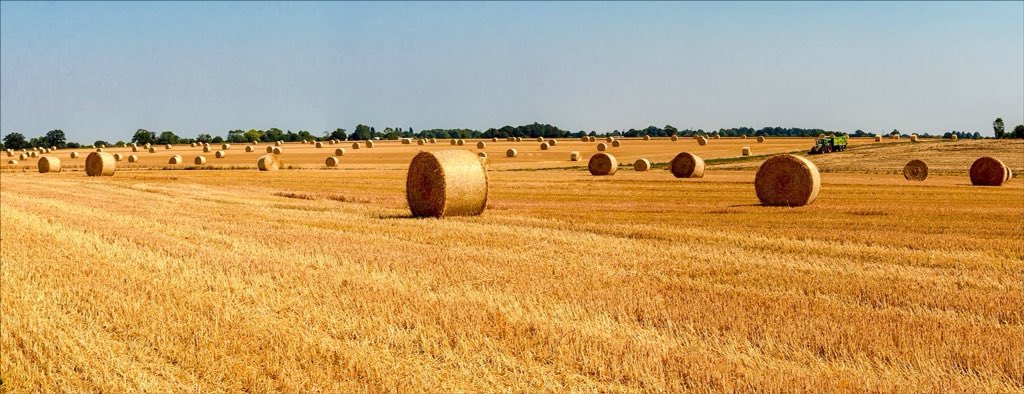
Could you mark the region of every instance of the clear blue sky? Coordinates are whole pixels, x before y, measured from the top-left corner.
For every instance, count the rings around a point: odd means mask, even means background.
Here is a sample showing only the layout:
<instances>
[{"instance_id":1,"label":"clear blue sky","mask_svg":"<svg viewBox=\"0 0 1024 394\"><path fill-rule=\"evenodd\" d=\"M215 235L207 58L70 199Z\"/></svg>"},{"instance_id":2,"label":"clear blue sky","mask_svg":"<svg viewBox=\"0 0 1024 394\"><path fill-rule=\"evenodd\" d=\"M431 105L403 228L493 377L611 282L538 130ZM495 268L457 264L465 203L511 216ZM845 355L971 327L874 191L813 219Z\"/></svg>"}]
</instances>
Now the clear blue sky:
<instances>
[{"instance_id":1,"label":"clear blue sky","mask_svg":"<svg viewBox=\"0 0 1024 394\"><path fill-rule=\"evenodd\" d=\"M271 128L319 132L364 123L377 127L484 128L540 122L572 130L604 131L670 124L679 128L763 127L773 126L875 131L898 129L909 132L979 131L990 136L992 119L1002 116L1010 128L1024 120L1024 3L536 3L3 3L0 12L0 134L16 131L32 137L60 127L75 141L128 139L137 128L194 136L201 132L224 135L228 129Z\"/></svg>"}]
</instances>

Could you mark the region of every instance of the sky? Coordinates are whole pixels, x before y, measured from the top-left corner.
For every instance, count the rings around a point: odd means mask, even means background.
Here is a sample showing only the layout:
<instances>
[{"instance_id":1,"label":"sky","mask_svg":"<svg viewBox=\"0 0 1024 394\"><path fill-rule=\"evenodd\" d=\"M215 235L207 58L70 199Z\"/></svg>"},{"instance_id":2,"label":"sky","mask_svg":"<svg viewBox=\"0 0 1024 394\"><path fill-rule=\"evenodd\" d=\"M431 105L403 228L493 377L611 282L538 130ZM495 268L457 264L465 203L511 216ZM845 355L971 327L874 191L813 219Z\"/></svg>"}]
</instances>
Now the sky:
<instances>
[{"instance_id":1,"label":"sky","mask_svg":"<svg viewBox=\"0 0 1024 394\"><path fill-rule=\"evenodd\" d=\"M541 122L569 130L605 131L671 124L680 129L780 126L847 131L941 133L951 130L992 133L992 120L1001 116L1009 128L1024 122L1024 2L967 3L921 2L676 3L672 2L352 3L154 3L4 2L0 4L0 133L19 132L31 138L59 128L73 141L128 140L136 129L172 130L184 138L203 133L222 135L232 129L309 130L316 135L340 127L351 131L359 122L377 127L481 129Z\"/></svg>"}]
</instances>

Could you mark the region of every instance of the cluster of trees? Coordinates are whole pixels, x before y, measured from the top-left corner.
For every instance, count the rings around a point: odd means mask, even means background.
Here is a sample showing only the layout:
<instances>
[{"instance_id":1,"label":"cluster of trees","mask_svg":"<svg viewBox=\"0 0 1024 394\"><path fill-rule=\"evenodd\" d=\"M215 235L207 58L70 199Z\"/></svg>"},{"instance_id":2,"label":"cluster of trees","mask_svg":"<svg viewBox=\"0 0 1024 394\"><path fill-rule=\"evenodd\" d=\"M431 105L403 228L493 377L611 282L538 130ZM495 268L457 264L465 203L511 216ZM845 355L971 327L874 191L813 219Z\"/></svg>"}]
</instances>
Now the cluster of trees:
<instances>
[{"instance_id":1,"label":"cluster of trees","mask_svg":"<svg viewBox=\"0 0 1024 394\"><path fill-rule=\"evenodd\" d=\"M1018 125L1010 132L1006 132L1004 122L1001 117L996 119L993 123L993 129L995 137L999 139L1006 138L1024 138L1024 125Z\"/></svg>"},{"instance_id":2,"label":"cluster of trees","mask_svg":"<svg viewBox=\"0 0 1024 394\"><path fill-rule=\"evenodd\" d=\"M15 132L9 133L3 138L2 149L27 149L35 147L79 148L80 144L72 142L67 142L65 133L59 129L49 131L40 137L34 137L28 140L23 134Z\"/></svg>"}]
</instances>

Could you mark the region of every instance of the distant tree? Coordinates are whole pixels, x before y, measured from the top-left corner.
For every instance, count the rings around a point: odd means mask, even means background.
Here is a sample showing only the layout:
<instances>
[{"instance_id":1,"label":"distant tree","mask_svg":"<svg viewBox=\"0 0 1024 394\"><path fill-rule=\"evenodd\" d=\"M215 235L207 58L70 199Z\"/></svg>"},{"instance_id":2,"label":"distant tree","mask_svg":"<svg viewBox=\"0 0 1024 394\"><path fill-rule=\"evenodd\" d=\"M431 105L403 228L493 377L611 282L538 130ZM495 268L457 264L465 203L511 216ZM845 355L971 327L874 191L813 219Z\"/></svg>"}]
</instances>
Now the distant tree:
<instances>
[{"instance_id":1,"label":"distant tree","mask_svg":"<svg viewBox=\"0 0 1024 394\"><path fill-rule=\"evenodd\" d=\"M277 128L271 128L266 131L264 136L266 141L276 141L285 140L286 137L284 132Z\"/></svg>"},{"instance_id":2,"label":"distant tree","mask_svg":"<svg viewBox=\"0 0 1024 394\"><path fill-rule=\"evenodd\" d=\"M6 149L10 149L14 150L19 149L25 149L29 147L28 142L22 134L16 132L12 132L7 134L3 139L3 144Z\"/></svg>"},{"instance_id":3,"label":"distant tree","mask_svg":"<svg viewBox=\"0 0 1024 394\"><path fill-rule=\"evenodd\" d=\"M372 128L368 126L362 124L358 124L355 129L352 135L352 140L368 140L372 138Z\"/></svg>"},{"instance_id":4,"label":"distant tree","mask_svg":"<svg viewBox=\"0 0 1024 394\"><path fill-rule=\"evenodd\" d=\"M141 145L149 143L154 143L156 139L155 134L147 130L143 129L138 129L135 133L132 138L132 142Z\"/></svg>"},{"instance_id":5,"label":"distant tree","mask_svg":"<svg viewBox=\"0 0 1024 394\"><path fill-rule=\"evenodd\" d=\"M219 144L225 142L223 138L220 136L214 136L210 141L210 143Z\"/></svg>"},{"instance_id":6,"label":"distant tree","mask_svg":"<svg viewBox=\"0 0 1024 394\"><path fill-rule=\"evenodd\" d=\"M971 138L976 139L982 139L982 134L981 136L980 132L974 132Z\"/></svg>"},{"instance_id":7,"label":"distant tree","mask_svg":"<svg viewBox=\"0 0 1024 394\"><path fill-rule=\"evenodd\" d=\"M233 143L243 143L252 140L247 140L245 135L245 131L239 129L237 130L232 130L228 131L227 137L227 141Z\"/></svg>"},{"instance_id":8,"label":"distant tree","mask_svg":"<svg viewBox=\"0 0 1024 394\"><path fill-rule=\"evenodd\" d=\"M64 148L66 145L66 140L65 133L59 129L55 129L47 132L43 138L44 144L48 147L54 146L60 148Z\"/></svg>"},{"instance_id":9,"label":"distant tree","mask_svg":"<svg viewBox=\"0 0 1024 394\"><path fill-rule=\"evenodd\" d=\"M254 129L250 129L244 133L245 142L251 142L255 141L258 142L262 140L262 132Z\"/></svg>"},{"instance_id":10,"label":"distant tree","mask_svg":"<svg viewBox=\"0 0 1024 394\"><path fill-rule=\"evenodd\" d=\"M154 141L158 144L177 144L180 142L180 138L176 134L171 131L165 131L160 134L160 136Z\"/></svg>"},{"instance_id":11,"label":"distant tree","mask_svg":"<svg viewBox=\"0 0 1024 394\"><path fill-rule=\"evenodd\" d=\"M94 147L98 147L110 145L109 143L103 140L96 140L93 145Z\"/></svg>"},{"instance_id":12,"label":"distant tree","mask_svg":"<svg viewBox=\"0 0 1024 394\"><path fill-rule=\"evenodd\" d=\"M1002 118L996 118L993 124L993 129L995 138L1004 138L1005 134L1004 122L1003 122Z\"/></svg>"},{"instance_id":13,"label":"distant tree","mask_svg":"<svg viewBox=\"0 0 1024 394\"><path fill-rule=\"evenodd\" d=\"M209 134L202 133L204 134L199 134L195 139L196 142L203 143L209 143L213 140Z\"/></svg>"},{"instance_id":14,"label":"distant tree","mask_svg":"<svg viewBox=\"0 0 1024 394\"><path fill-rule=\"evenodd\" d=\"M329 133L327 136L328 139L347 140L348 136L345 129L339 128L338 128L334 131Z\"/></svg>"},{"instance_id":15,"label":"distant tree","mask_svg":"<svg viewBox=\"0 0 1024 394\"><path fill-rule=\"evenodd\" d=\"M314 136L308 131L304 130L299 130L297 134L299 140L316 140L318 139Z\"/></svg>"},{"instance_id":16,"label":"distant tree","mask_svg":"<svg viewBox=\"0 0 1024 394\"><path fill-rule=\"evenodd\" d=\"M1021 124L1014 127L1013 132L1013 138L1018 139L1024 139L1024 124Z\"/></svg>"},{"instance_id":17,"label":"distant tree","mask_svg":"<svg viewBox=\"0 0 1024 394\"><path fill-rule=\"evenodd\" d=\"M399 139L400 135L400 133L388 127L383 135L383 138L389 140L395 140Z\"/></svg>"}]
</instances>

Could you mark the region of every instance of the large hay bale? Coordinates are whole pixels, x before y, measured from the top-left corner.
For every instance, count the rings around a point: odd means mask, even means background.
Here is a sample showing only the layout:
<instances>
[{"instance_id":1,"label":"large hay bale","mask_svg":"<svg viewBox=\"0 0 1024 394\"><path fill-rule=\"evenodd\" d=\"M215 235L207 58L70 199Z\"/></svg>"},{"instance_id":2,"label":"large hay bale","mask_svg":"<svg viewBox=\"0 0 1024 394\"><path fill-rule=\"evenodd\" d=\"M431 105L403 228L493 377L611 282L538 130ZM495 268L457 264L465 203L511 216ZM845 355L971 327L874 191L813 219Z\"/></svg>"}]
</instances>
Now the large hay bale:
<instances>
[{"instance_id":1,"label":"large hay bale","mask_svg":"<svg viewBox=\"0 0 1024 394\"><path fill-rule=\"evenodd\" d=\"M758 136L756 140L757 140L758 143L764 143L765 141L765 137L763 136Z\"/></svg>"},{"instance_id":2,"label":"large hay bale","mask_svg":"<svg viewBox=\"0 0 1024 394\"><path fill-rule=\"evenodd\" d=\"M477 149L485 149L486 147L486 143L483 141L481 141L476 144Z\"/></svg>"},{"instance_id":3,"label":"large hay bale","mask_svg":"<svg viewBox=\"0 0 1024 394\"><path fill-rule=\"evenodd\" d=\"M247 145L245 149L245 152L254 152L255 150L255 148L251 145Z\"/></svg>"},{"instance_id":4,"label":"large hay bale","mask_svg":"<svg viewBox=\"0 0 1024 394\"><path fill-rule=\"evenodd\" d=\"M417 141L417 145L425 145L426 141L423 139L418 139Z\"/></svg>"},{"instance_id":5,"label":"large hay bale","mask_svg":"<svg viewBox=\"0 0 1024 394\"><path fill-rule=\"evenodd\" d=\"M537 142L544 142L544 137L537 137Z\"/></svg>"},{"instance_id":6,"label":"large hay bale","mask_svg":"<svg viewBox=\"0 0 1024 394\"><path fill-rule=\"evenodd\" d=\"M122 161L123 159L123 155L119 153L117 153L113 155L115 159L115 161Z\"/></svg>"},{"instance_id":7,"label":"large hay bale","mask_svg":"<svg viewBox=\"0 0 1024 394\"><path fill-rule=\"evenodd\" d=\"M606 142L609 143L613 142L615 139L615 138L611 136L607 136L609 137L606 137Z\"/></svg>"},{"instance_id":8,"label":"large hay bale","mask_svg":"<svg viewBox=\"0 0 1024 394\"><path fill-rule=\"evenodd\" d=\"M520 137L515 137L515 142L522 142L522 138Z\"/></svg>"},{"instance_id":9,"label":"large hay bale","mask_svg":"<svg viewBox=\"0 0 1024 394\"><path fill-rule=\"evenodd\" d=\"M88 176L110 176L114 175L116 168L116 161L111 153L103 152L92 152L87 156L85 164L86 172Z\"/></svg>"},{"instance_id":10,"label":"large hay bale","mask_svg":"<svg viewBox=\"0 0 1024 394\"><path fill-rule=\"evenodd\" d=\"M315 148L323 148L323 143L319 141L318 141L314 144Z\"/></svg>"},{"instance_id":11,"label":"large hay bale","mask_svg":"<svg viewBox=\"0 0 1024 394\"><path fill-rule=\"evenodd\" d=\"M139 147L137 146L133 146L132 148L132 152L139 152Z\"/></svg>"},{"instance_id":12,"label":"large hay bale","mask_svg":"<svg viewBox=\"0 0 1024 394\"><path fill-rule=\"evenodd\" d=\"M411 144L412 142L413 141L409 138L402 138L401 140L401 144Z\"/></svg>"},{"instance_id":13,"label":"large hay bale","mask_svg":"<svg viewBox=\"0 0 1024 394\"><path fill-rule=\"evenodd\" d=\"M674 142L678 141L679 137L677 135L673 135L670 137L670 141Z\"/></svg>"},{"instance_id":14,"label":"large hay bale","mask_svg":"<svg viewBox=\"0 0 1024 394\"><path fill-rule=\"evenodd\" d=\"M128 158L127 157L129 163L134 163L138 161L139 159L137 155L129 155Z\"/></svg>"},{"instance_id":15,"label":"large hay bale","mask_svg":"<svg viewBox=\"0 0 1024 394\"><path fill-rule=\"evenodd\" d=\"M300 141L302 144L306 144L308 143L307 140L304 139Z\"/></svg>"},{"instance_id":16,"label":"large hay bale","mask_svg":"<svg viewBox=\"0 0 1024 394\"><path fill-rule=\"evenodd\" d=\"M57 173L61 172L61 163L59 158L55 156L43 156L38 159L37 165L39 173L48 173L52 172Z\"/></svg>"},{"instance_id":17,"label":"large hay bale","mask_svg":"<svg viewBox=\"0 0 1024 394\"><path fill-rule=\"evenodd\" d=\"M8 157L13 157L13 150L9 149L6 149L5 152L6 153Z\"/></svg>"},{"instance_id":18,"label":"large hay bale","mask_svg":"<svg viewBox=\"0 0 1024 394\"><path fill-rule=\"evenodd\" d=\"M204 146L202 150L204 153L208 153L212 151L211 147L209 146Z\"/></svg>"},{"instance_id":19,"label":"large hay bale","mask_svg":"<svg viewBox=\"0 0 1024 394\"><path fill-rule=\"evenodd\" d=\"M275 146L268 146L266 149L266 153L273 153L274 147Z\"/></svg>"},{"instance_id":20,"label":"large hay bale","mask_svg":"<svg viewBox=\"0 0 1024 394\"><path fill-rule=\"evenodd\" d=\"M148 150L149 153L156 153L156 148L154 147L150 147Z\"/></svg>"},{"instance_id":21,"label":"large hay bale","mask_svg":"<svg viewBox=\"0 0 1024 394\"><path fill-rule=\"evenodd\" d=\"M602 153L597 153L591 157L588 163L588 169L591 174L597 176L614 175L618 168L618 164L616 159L612 154L600 152Z\"/></svg>"},{"instance_id":22,"label":"large hay bale","mask_svg":"<svg viewBox=\"0 0 1024 394\"><path fill-rule=\"evenodd\" d=\"M597 146L597 150L600 152L606 151L609 149L609 145L606 143L599 143Z\"/></svg>"},{"instance_id":23,"label":"large hay bale","mask_svg":"<svg viewBox=\"0 0 1024 394\"><path fill-rule=\"evenodd\" d=\"M651 137L649 135L645 135L642 137L643 141L650 141Z\"/></svg>"},{"instance_id":24,"label":"large hay bale","mask_svg":"<svg viewBox=\"0 0 1024 394\"><path fill-rule=\"evenodd\" d=\"M226 152L222 150L218 150L215 154L215 158L223 158L226 156Z\"/></svg>"},{"instance_id":25,"label":"large hay bale","mask_svg":"<svg viewBox=\"0 0 1024 394\"><path fill-rule=\"evenodd\" d=\"M337 156L328 156L325 161L325 165L329 167L337 167L340 161Z\"/></svg>"},{"instance_id":26,"label":"large hay bale","mask_svg":"<svg viewBox=\"0 0 1024 394\"><path fill-rule=\"evenodd\" d=\"M375 144L375 142L371 140L367 140L365 144L367 148L374 148Z\"/></svg>"},{"instance_id":27,"label":"large hay bale","mask_svg":"<svg viewBox=\"0 0 1024 394\"><path fill-rule=\"evenodd\" d=\"M699 145L702 146L706 145L708 142L708 140L706 138L702 137L697 140Z\"/></svg>"},{"instance_id":28,"label":"large hay bale","mask_svg":"<svg viewBox=\"0 0 1024 394\"><path fill-rule=\"evenodd\" d=\"M594 143L592 142L596 142L596 136L589 136L587 142Z\"/></svg>"},{"instance_id":29,"label":"large hay bale","mask_svg":"<svg viewBox=\"0 0 1024 394\"><path fill-rule=\"evenodd\" d=\"M450 141L450 145L452 146L456 146L457 144L457 139L451 139Z\"/></svg>"},{"instance_id":30,"label":"large hay bale","mask_svg":"<svg viewBox=\"0 0 1024 394\"><path fill-rule=\"evenodd\" d=\"M517 150L511 148L506 151L506 156L510 158L513 158L517 156Z\"/></svg>"},{"instance_id":31,"label":"large hay bale","mask_svg":"<svg viewBox=\"0 0 1024 394\"><path fill-rule=\"evenodd\" d=\"M1012 175L1004 163L997 159L988 156L977 159L970 168L970 177L972 185L981 186L1000 186L1007 182Z\"/></svg>"},{"instance_id":32,"label":"large hay bale","mask_svg":"<svg viewBox=\"0 0 1024 394\"><path fill-rule=\"evenodd\" d=\"M182 156L178 155L174 155L169 159L168 164L175 165L182 164L183 160Z\"/></svg>"},{"instance_id":33,"label":"large hay bale","mask_svg":"<svg viewBox=\"0 0 1024 394\"><path fill-rule=\"evenodd\" d=\"M874 142L881 142L882 140L881 136L875 136L874 138Z\"/></svg>"},{"instance_id":34,"label":"large hay bale","mask_svg":"<svg viewBox=\"0 0 1024 394\"><path fill-rule=\"evenodd\" d=\"M27 153L21 153L23 154L19 154L18 158L23 161L30 157Z\"/></svg>"},{"instance_id":35,"label":"large hay bale","mask_svg":"<svg viewBox=\"0 0 1024 394\"><path fill-rule=\"evenodd\" d=\"M906 180L921 181L926 179L928 175L928 167L926 163L920 160L916 159L908 162L903 169L903 174Z\"/></svg>"},{"instance_id":36,"label":"large hay bale","mask_svg":"<svg viewBox=\"0 0 1024 394\"><path fill-rule=\"evenodd\" d=\"M225 143L221 146L222 149L220 150L230 150L231 146L231 144Z\"/></svg>"},{"instance_id":37,"label":"large hay bale","mask_svg":"<svg viewBox=\"0 0 1024 394\"><path fill-rule=\"evenodd\" d=\"M651 164L649 160L644 158L643 158L636 160L634 163L634 170L638 172L642 172L647 171L651 168Z\"/></svg>"},{"instance_id":38,"label":"large hay bale","mask_svg":"<svg viewBox=\"0 0 1024 394\"><path fill-rule=\"evenodd\" d=\"M150 143L146 143L144 146L144 148L148 150L149 149L152 147Z\"/></svg>"},{"instance_id":39,"label":"large hay bale","mask_svg":"<svg viewBox=\"0 0 1024 394\"><path fill-rule=\"evenodd\" d=\"M548 150L550 146L547 142L542 142L540 145L540 149L543 150Z\"/></svg>"},{"instance_id":40,"label":"large hay bale","mask_svg":"<svg viewBox=\"0 0 1024 394\"><path fill-rule=\"evenodd\" d=\"M196 156L194 159L194 164L197 165L203 165L207 163L207 161L206 157L202 156Z\"/></svg>"},{"instance_id":41,"label":"large hay bale","mask_svg":"<svg viewBox=\"0 0 1024 394\"><path fill-rule=\"evenodd\" d=\"M576 151L572 151L570 154L570 161L580 161L581 157L580 152Z\"/></svg>"},{"instance_id":42,"label":"large hay bale","mask_svg":"<svg viewBox=\"0 0 1024 394\"><path fill-rule=\"evenodd\" d=\"M168 150L172 149L172 145L170 144L165 144L165 149Z\"/></svg>"},{"instance_id":43,"label":"large hay bale","mask_svg":"<svg viewBox=\"0 0 1024 394\"><path fill-rule=\"evenodd\" d=\"M491 140L491 142L497 142L499 141L497 137L492 137Z\"/></svg>"},{"instance_id":44,"label":"large hay bale","mask_svg":"<svg viewBox=\"0 0 1024 394\"><path fill-rule=\"evenodd\" d=\"M749 156L751 155L751 151L750 147L746 146L741 148L741 155L744 156Z\"/></svg>"},{"instance_id":45,"label":"large hay bale","mask_svg":"<svg viewBox=\"0 0 1024 394\"><path fill-rule=\"evenodd\" d=\"M278 157L274 154L268 154L260 157L257 162L258 169L261 171L272 171L280 169L281 163Z\"/></svg>"},{"instance_id":46,"label":"large hay bale","mask_svg":"<svg viewBox=\"0 0 1024 394\"><path fill-rule=\"evenodd\" d=\"M79 157L79 153L77 152L71 152L70 154L70 158L75 158Z\"/></svg>"},{"instance_id":47,"label":"large hay bale","mask_svg":"<svg viewBox=\"0 0 1024 394\"><path fill-rule=\"evenodd\" d=\"M618 141L617 139L613 141L612 142L612 147L620 147L621 143L619 139Z\"/></svg>"},{"instance_id":48,"label":"large hay bale","mask_svg":"<svg viewBox=\"0 0 1024 394\"><path fill-rule=\"evenodd\" d=\"M465 145L465 141L462 139L458 139L457 141L457 145L459 146L463 146Z\"/></svg>"},{"instance_id":49,"label":"large hay bale","mask_svg":"<svg viewBox=\"0 0 1024 394\"><path fill-rule=\"evenodd\" d=\"M581 136L580 139L581 142L589 142L589 137L584 135L585 136Z\"/></svg>"},{"instance_id":50,"label":"large hay bale","mask_svg":"<svg viewBox=\"0 0 1024 394\"><path fill-rule=\"evenodd\" d=\"M344 156L346 152L344 148L337 148L334 153L335 156Z\"/></svg>"},{"instance_id":51,"label":"large hay bale","mask_svg":"<svg viewBox=\"0 0 1024 394\"><path fill-rule=\"evenodd\" d=\"M721 136L717 134L716 133L713 137L713 139L717 139L716 140L721 138Z\"/></svg>"},{"instance_id":52,"label":"large hay bale","mask_svg":"<svg viewBox=\"0 0 1024 394\"><path fill-rule=\"evenodd\" d=\"M545 141L552 147L557 146L557 140L553 139L549 139L551 140Z\"/></svg>"},{"instance_id":53,"label":"large hay bale","mask_svg":"<svg viewBox=\"0 0 1024 394\"><path fill-rule=\"evenodd\" d=\"M360 149L360 145L357 141L355 144L354 142L351 146L352 149Z\"/></svg>"},{"instance_id":54,"label":"large hay bale","mask_svg":"<svg viewBox=\"0 0 1024 394\"><path fill-rule=\"evenodd\" d=\"M911 134L910 139L911 142L917 142L919 137L918 136L917 134Z\"/></svg>"},{"instance_id":55,"label":"large hay bale","mask_svg":"<svg viewBox=\"0 0 1024 394\"><path fill-rule=\"evenodd\" d=\"M281 147L274 147L271 152L272 154L276 155L280 155L284 152L283 151Z\"/></svg>"},{"instance_id":56,"label":"large hay bale","mask_svg":"<svg viewBox=\"0 0 1024 394\"><path fill-rule=\"evenodd\" d=\"M37 151L33 151L29 153L29 155L30 157L35 158L39 155ZM103 151L101 150L100 150L98 151Z\"/></svg>"},{"instance_id":57,"label":"large hay bale","mask_svg":"<svg viewBox=\"0 0 1024 394\"><path fill-rule=\"evenodd\" d=\"M412 215L416 217L473 216L481 213L485 210L488 194L488 183L486 171L480 159L470 151L458 150L445 150L434 152L421 152L414 157L409 168L406 185L407 199Z\"/></svg>"},{"instance_id":58,"label":"large hay bale","mask_svg":"<svg viewBox=\"0 0 1024 394\"><path fill-rule=\"evenodd\" d=\"M693 154L687 152L683 152L676 155L669 163L669 169L674 176L678 178L699 178L703 177L705 170L705 164L702 158Z\"/></svg>"},{"instance_id":59,"label":"large hay bale","mask_svg":"<svg viewBox=\"0 0 1024 394\"><path fill-rule=\"evenodd\" d=\"M758 199L765 205L797 207L813 203L820 189L820 175L818 169L813 163L802 157L790 155L778 155L770 158L763 163L755 175L755 188Z\"/></svg>"},{"instance_id":60,"label":"large hay bale","mask_svg":"<svg viewBox=\"0 0 1024 394\"><path fill-rule=\"evenodd\" d=\"M429 141L431 143L435 143L437 142L436 138L430 138Z\"/></svg>"}]
</instances>

